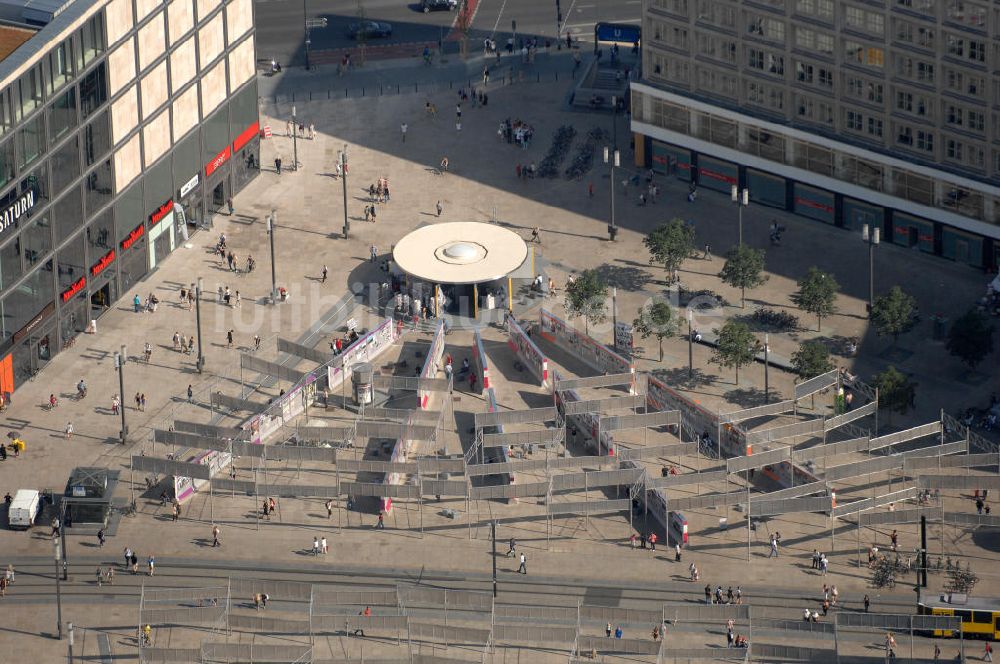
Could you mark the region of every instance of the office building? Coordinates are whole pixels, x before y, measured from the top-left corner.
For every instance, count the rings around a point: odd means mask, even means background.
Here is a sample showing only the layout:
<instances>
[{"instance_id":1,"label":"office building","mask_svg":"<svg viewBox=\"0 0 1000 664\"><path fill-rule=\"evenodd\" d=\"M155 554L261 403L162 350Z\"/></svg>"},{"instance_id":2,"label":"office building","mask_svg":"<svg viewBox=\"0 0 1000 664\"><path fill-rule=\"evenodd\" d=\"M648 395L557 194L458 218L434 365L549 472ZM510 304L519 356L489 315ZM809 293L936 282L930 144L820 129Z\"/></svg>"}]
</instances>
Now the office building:
<instances>
[{"instance_id":1,"label":"office building","mask_svg":"<svg viewBox=\"0 0 1000 664\"><path fill-rule=\"evenodd\" d=\"M882 228L882 240L987 270L996 270L1000 254L1000 4L957 0L643 0L643 78L632 91L633 130L637 135L637 162L730 194L732 184L748 189L751 202L781 208L858 233L864 223Z\"/></svg>"},{"instance_id":2,"label":"office building","mask_svg":"<svg viewBox=\"0 0 1000 664\"><path fill-rule=\"evenodd\" d=\"M48 0L29 2L0 1L0 389L9 393L40 370L120 297L150 291L137 283L200 228L211 225L211 217L258 172L259 133L251 0Z\"/></svg>"}]
</instances>

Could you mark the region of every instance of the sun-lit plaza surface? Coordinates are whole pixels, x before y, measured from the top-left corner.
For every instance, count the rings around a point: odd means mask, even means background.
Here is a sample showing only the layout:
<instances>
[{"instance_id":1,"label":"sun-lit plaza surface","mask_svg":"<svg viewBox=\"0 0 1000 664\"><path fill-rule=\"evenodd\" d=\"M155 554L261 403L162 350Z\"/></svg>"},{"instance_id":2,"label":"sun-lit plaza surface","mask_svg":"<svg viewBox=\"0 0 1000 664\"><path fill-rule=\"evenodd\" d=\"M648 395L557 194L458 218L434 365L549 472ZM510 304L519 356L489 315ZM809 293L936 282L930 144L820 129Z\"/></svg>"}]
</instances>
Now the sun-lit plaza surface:
<instances>
[{"instance_id":1,"label":"sun-lit plaza surface","mask_svg":"<svg viewBox=\"0 0 1000 664\"><path fill-rule=\"evenodd\" d=\"M951 417L998 388L991 355L978 372L965 371L931 336L929 319L891 348L866 328L867 256L857 237L804 219L781 216L789 231L783 246L768 250L769 281L741 311L738 292L719 283L720 254L736 241L735 213L726 197L706 193L688 205L685 184L662 177L660 202L638 208L634 186L618 200L618 241L607 241L608 179L600 160L579 179L517 179L515 166L541 162L558 126L573 124L580 143L592 127L610 128L611 117L566 109L570 58L557 81L552 70L513 84L490 83L487 107L465 109L460 132L450 118L455 91L296 103L297 115L316 125L317 138L297 141L298 172L264 172L233 202L236 206L137 287L162 297L158 313L134 314L126 300L16 395L1 422L27 441L27 452L0 464L4 488L47 487L62 494L70 470L81 465L119 471L116 506L137 505L134 517L113 510L103 550L86 524L67 528L68 581L61 585L63 621L74 623L74 656L95 661L196 662L546 662L569 661L654 662L717 660L883 662L885 632L894 632L898 659L931 660L937 643L945 659L982 654L983 642L910 635L921 517L926 517L932 595L949 581L941 560L967 561L980 576L976 596L997 595L997 517L976 514L973 492L997 488L998 448ZM691 221L715 255L685 261L681 277L686 291L712 290L725 305L694 310L695 329L708 331L762 306L797 312L788 298L796 280L814 263L837 274L839 311L814 332L809 317L796 332L772 335L768 395L760 362L744 368L740 378L709 363L710 349L683 336L667 340L661 363L654 338L638 341L634 359L610 351L611 323L588 326L566 314L563 297L568 275L597 268L617 290L616 314L629 323L641 305L666 296L687 320L679 293L649 261L642 237L675 215ZM535 226L542 236L516 265L478 276L492 281L515 269L508 287L513 319L504 320L505 301L469 316L413 320L386 287L394 245L409 232L444 222L485 222L528 239ZM58 661L68 645L55 639L55 583L48 509L31 532L0 532L0 550L19 572L7 595L0 653L35 651L40 661ZM983 275L888 246L879 257L882 282L907 287L924 313L955 318L982 294ZM781 369L801 341L813 337L839 349L847 339L861 339L857 354L834 357L839 369L803 383ZM876 413L871 376L892 361L919 382L916 408L907 415ZM195 336L195 312L178 302L177 291L199 277L206 281L201 310L206 369L172 347L173 332ZM121 446L109 397L120 390L111 355L126 344L125 395L143 391L150 401L143 413L128 405L129 443ZM262 146L261 163L292 162L292 140L282 134L291 101L264 100L261 120L276 131ZM895 588L873 589L867 554L874 544L887 555L896 530L901 570ZM240 254L257 257L258 270L236 276L210 253L220 231ZM507 116L533 124L536 138L527 150L497 141L496 128ZM744 214L746 243L764 247L773 210L750 207ZM387 177L393 195L373 224L363 221L369 183ZM351 237L342 238L341 180L332 177L340 149L349 154L347 198ZM355 403L351 369L362 361L372 365L371 403ZM268 216L273 215L276 277L289 299L271 305ZM705 604L704 585L742 589L743 603ZM814 623L802 621L803 609L820 611L825 584L838 586L838 605ZM751 644L747 650L725 648L728 619ZM558 291L546 298L530 287L535 274L551 276ZM241 307L226 306L214 294L226 286L241 293ZM336 356L329 345L351 328L360 336ZM631 546L630 535L657 535L656 551ZM122 566L125 546L139 556L139 576ZM97 567L116 567L114 585L96 583ZM70 398L80 375L91 385L85 401ZM809 563L815 548L830 560L826 575ZM841 387L854 395L851 410L836 407ZM63 396L54 412L40 406L52 391ZM140 645L137 629L152 626L152 644ZM619 147L627 152L626 124L619 118ZM314 538L328 540L329 553L314 554ZM159 497L181 502L179 520ZM770 538L780 532L780 553L771 558ZM147 363L139 351L147 340L155 349ZM425 115L425 102L436 103L440 117Z\"/></svg>"}]
</instances>

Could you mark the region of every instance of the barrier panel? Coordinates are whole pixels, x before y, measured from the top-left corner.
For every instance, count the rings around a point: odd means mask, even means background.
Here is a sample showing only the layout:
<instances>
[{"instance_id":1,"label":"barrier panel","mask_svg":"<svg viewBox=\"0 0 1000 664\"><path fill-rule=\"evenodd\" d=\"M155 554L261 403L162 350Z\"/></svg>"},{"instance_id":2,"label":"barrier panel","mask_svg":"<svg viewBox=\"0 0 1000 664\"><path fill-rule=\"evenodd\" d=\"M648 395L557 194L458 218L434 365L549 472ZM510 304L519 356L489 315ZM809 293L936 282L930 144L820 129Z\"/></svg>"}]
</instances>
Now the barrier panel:
<instances>
[{"instance_id":1,"label":"barrier panel","mask_svg":"<svg viewBox=\"0 0 1000 664\"><path fill-rule=\"evenodd\" d=\"M642 414L603 417L599 420L601 429L610 432L629 429L668 426L679 426L681 418L679 410L650 412Z\"/></svg>"},{"instance_id":2,"label":"barrier panel","mask_svg":"<svg viewBox=\"0 0 1000 664\"><path fill-rule=\"evenodd\" d=\"M706 433L712 441L713 449L718 443L719 421L717 415L709 411L697 403L690 400L655 377L649 376L647 383L647 401L650 407L658 411L676 410L681 412L681 426L689 440L700 440ZM731 425L723 425L721 447L723 454L731 456L742 456L746 454L746 444L738 428Z\"/></svg>"},{"instance_id":3,"label":"barrier panel","mask_svg":"<svg viewBox=\"0 0 1000 664\"><path fill-rule=\"evenodd\" d=\"M341 459L337 464L340 469L347 472L387 473L414 474L419 471L419 465L415 462L400 462L351 459Z\"/></svg>"},{"instance_id":4,"label":"barrier panel","mask_svg":"<svg viewBox=\"0 0 1000 664\"><path fill-rule=\"evenodd\" d=\"M553 491L575 490L613 486L631 486L642 477L644 470L640 468L625 469L576 473L561 475L556 475L551 478Z\"/></svg>"},{"instance_id":5,"label":"barrier panel","mask_svg":"<svg viewBox=\"0 0 1000 664\"><path fill-rule=\"evenodd\" d=\"M174 432L191 433L209 437L228 438L237 438L245 435L244 431L237 427L228 426L230 427L191 422L182 420L174 420L173 425Z\"/></svg>"},{"instance_id":6,"label":"barrier panel","mask_svg":"<svg viewBox=\"0 0 1000 664\"><path fill-rule=\"evenodd\" d=\"M652 610L624 608L587 605L580 605L579 610L579 616L581 623L595 625L603 627L608 623L642 627L660 624L663 618L661 610Z\"/></svg>"},{"instance_id":7,"label":"barrier panel","mask_svg":"<svg viewBox=\"0 0 1000 664\"><path fill-rule=\"evenodd\" d=\"M957 467L966 468L976 467L992 469L1000 464L1000 457L994 453L980 453L934 458L907 458L904 462L904 471Z\"/></svg>"},{"instance_id":8,"label":"barrier panel","mask_svg":"<svg viewBox=\"0 0 1000 664\"><path fill-rule=\"evenodd\" d=\"M677 664L701 664L708 662L721 660L728 661L747 661L750 652L745 649L710 648L700 649L683 649L672 648L664 650L663 662L673 662Z\"/></svg>"},{"instance_id":9,"label":"barrier panel","mask_svg":"<svg viewBox=\"0 0 1000 664\"><path fill-rule=\"evenodd\" d=\"M762 631L783 631L806 632L812 637L821 636L819 637L834 636L836 630L835 625L831 623L813 622L807 622L803 620L779 619L773 619L754 617L753 622L754 631L759 634ZM793 638L801 638L797 636Z\"/></svg>"},{"instance_id":10,"label":"barrier panel","mask_svg":"<svg viewBox=\"0 0 1000 664\"><path fill-rule=\"evenodd\" d=\"M465 463L462 458L422 458L417 461L421 473L425 474L440 473L464 473Z\"/></svg>"},{"instance_id":11,"label":"barrier panel","mask_svg":"<svg viewBox=\"0 0 1000 664\"><path fill-rule=\"evenodd\" d=\"M617 653L651 655L658 655L660 648L660 643L649 640L587 636L582 635L577 638L578 651L586 653L593 651L599 653Z\"/></svg>"},{"instance_id":12,"label":"barrier panel","mask_svg":"<svg viewBox=\"0 0 1000 664\"><path fill-rule=\"evenodd\" d=\"M696 454L698 450L698 443L688 442L690 443L677 443L628 449L619 449L619 460L634 460L647 459L656 457L679 456Z\"/></svg>"},{"instance_id":13,"label":"barrier panel","mask_svg":"<svg viewBox=\"0 0 1000 664\"><path fill-rule=\"evenodd\" d=\"M157 429L154 432L154 442L162 444L188 448L211 450L222 452L228 452L230 448L230 444L227 440L188 433L184 433L172 431L165 431Z\"/></svg>"},{"instance_id":14,"label":"barrier panel","mask_svg":"<svg viewBox=\"0 0 1000 664\"><path fill-rule=\"evenodd\" d=\"M539 482L535 483L478 487L472 487L470 497L477 500L522 498L543 496L547 495L549 487L549 482Z\"/></svg>"},{"instance_id":15,"label":"barrier panel","mask_svg":"<svg viewBox=\"0 0 1000 664\"><path fill-rule=\"evenodd\" d=\"M408 617L403 615L359 615L352 611L339 614L334 614L312 615L311 626L315 633L345 632L350 633L358 629L368 631L390 631L399 632L407 629Z\"/></svg>"},{"instance_id":16,"label":"barrier panel","mask_svg":"<svg viewBox=\"0 0 1000 664\"><path fill-rule=\"evenodd\" d=\"M922 516L926 516L929 521L936 521L941 519L941 513L939 509L921 508L913 508L915 509L897 510L890 512L866 512L858 515L859 523L860 526L867 526L910 523L918 522Z\"/></svg>"},{"instance_id":17,"label":"barrier panel","mask_svg":"<svg viewBox=\"0 0 1000 664\"><path fill-rule=\"evenodd\" d=\"M209 480L211 471L208 465L196 462L191 463L141 455L134 455L131 461L133 469L165 475L176 475L201 480Z\"/></svg>"},{"instance_id":18,"label":"barrier panel","mask_svg":"<svg viewBox=\"0 0 1000 664\"><path fill-rule=\"evenodd\" d=\"M970 442L970 449L974 449L995 454L1000 452L1000 445L984 437L973 431L966 429L966 435Z\"/></svg>"},{"instance_id":19,"label":"barrier panel","mask_svg":"<svg viewBox=\"0 0 1000 664\"><path fill-rule=\"evenodd\" d=\"M493 426L501 426L507 424L516 424L546 422L556 420L558 415L556 407L546 407L518 410L479 412L474 413L474 420L476 428L483 428Z\"/></svg>"},{"instance_id":20,"label":"barrier panel","mask_svg":"<svg viewBox=\"0 0 1000 664\"><path fill-rule=\"evenodd\" d=\"M751 504L764 500L784 499L805 496L818 493L825 493L829 490L826 483L822 481L816 481L810 483L779 490L756 496L751 496L750 500Z\"/></svg>"},{"instance_id":21,"label":"barrier panel","mask_svg":"<svg viewBox=\"0 0 1000 664\"><path fill-rule=\"evenodd\" d=\"M189 664L192 662L202 661L202 650L198 648L174 648L146 647L140 649L140 661L144 664L165 664L177 662L178 663Z\"/></svg>"},{"instance_id":22,"label":"barrier panel","mask_svg":"<svg viewBox=\"0 0 1000 664\"><path fill-rule=\"evenodd\" d=\"M332 484L326 485L269 484L258 483L256 487L256 495L273 496L292 498L308 497L327 498L332 498L342 495L342 491L338 491L338 487Z\"/></svg>"},{"instance_id":23,"label":"barrier panel","mask_svg":"<svg viewBox=\"0 0 1000 664\"><path fill-rule=\"evenodd\" d=\"M905 462L914 458L941 457L947 455L962 454L968 452L968 440L964 440L942 445L938 444L933 444L922 448L901 453L898 455L903 457Z\"/></svg>"},{"instance_id":24,"label":"barrier panel","mask_svg":"<svg viewBox=\"0 0 1000 664\"><path fill-rule=\"evenodd\" d=\"M369 407L365 409L365 416L369 419L386 419L401 422L405 422L412 416L414 423L437 423L441 415L441 411L434 411L410 409L405 409L378 407Z\"/></svg>"},{"instance_id":25,"label":"barrier panel","mask_svg":"<svg viewBox=\"0 0 1000 664\"><path fill-rule=\"evenodd\" d=\"M211 484L214 491L221 492L231 492L242 493L248 495L258 495L256 484L253 480L234 480L227 478L212 478Z\"/></svg>"},{"instance_id":26,"label":"barrier panel","mask_svg":"<svg viewBox=\"0 0 1000 664\"><path fill-rule=\"evenodd\" d=\"M492 613L494 600L491 594L487 592L421 587L402 583L397 586L397 593L403 606L408 609L415 606L430 607L443 607L455 609Z\"/></svg>"},{"instance_id":27,"label":"barrier panel","mask_svg":"<svg viewBox=\"0 0 1000 664\"><path fill-rule=\"evenodd\" d=\"M217 660L229 662L242 662L246 663L263 662L270 664L295 664L311 654L311 646L305 645L274 645L250 643L203 643L201 647L201 659L192 661L212 661Z\"/></svg>"},{"instance_id":28,"label":"barrier panel","mask_svg":"<svg viewBox=\"0 0 1000 664\"><path fill-rule=\"evenodd\" d=\"M225 619L227 611L225 606L209 606L205 607L188 607L163 609L143 607L140 613L142 622L154 625L188 625L217 623Z\"/></svg>"},{"instance_id":29,"label":"barrier panel","mask_svg":"<svg viewBox=\"0 0 1000 664\"><path fill-rule=\"evenodd\" d=\"M924 489L936 489L957 490L968 489L972 490L979 489L995 490L1000 488L1000 476L960 475L918 475L917 480L918 487Z\"/></svg>"},{"instance_id":30,"label":"barrier panel","mask_svg":"<svg viewBox=\"0 0 1000 664\"><path fill-rule=\"evenodd\" d=\"M354 364L361 362L372 362L375 358L386 350L398 339L402 332L402 324L397 325L390 316L368 333L358 339L333 360L327 368L328 389L332 390L345 381Z\"/></svg>"},{"instance_id":31,"label":"barrier panel","mask_svg":"<svg viewBox=\"0 0 1000 664\"><path fill-rule=\"evenodd\" d=\"M877 405L874 401L836 416L828 418L825 422L825 432L828 432L856 420L875 414L877 410Z\"/></svg>"},{"instance_id":32,"label":"barrier panel","mask_svg":"<svg viewBox=\"0 0 1000 664\"><path fill-rule=\"evenodd\" d=\"M423 365L420 375L422 379L428 379L435 378L442 364L445 346L445 332L446 328L445 321L441 320L438 324L434 334ZM421 410L427 410L430 399L430 390L426 387L422 386L418 391L418 401Z\"/></svg>"},{"instance_id":33,"label":"barrier panel","mask_svg":"<svg viewBox=\"0 0 1000 664\"><path fill-rule=\"evenodd\" d=\"M734 424L760 417L783 414L794 411L796 406L794 400L786 400L778 402L727 413L723 413L718 416L719 424L725 424L730 423Z\"/></svg>"},{"instance_id":34,"label":"barrier panel","mask_svg":"<svg viewBox=\"0 0 1000 664\"><path fill-rule=\"evenodd\" d=\"M687 473L675 475L670 475L662 477L650 478L647 482L648 488L664 488L668 489L680 486L702 483L707 483L719 481L725 481L728 475L727 470L715 470L696 473Z\"/></svg>"},{"instance_id":35,"label":"barrier panel","mask_svg":"<svg viewBox=\"0 0 1000 664\"><path fill-rule=\"evenodd\" d=\"M412 436L410 440L435 440L437 427L433 425L421 424L413 424L383 421L360 420L356 421L356 435L363 437L389 439L398 439L405 435Z\"/></svg>"},{"instance_id":36,"label":"barrier panel","mask_svg":"<svg viewBox=\"0 0 1000 664\"><path fill-rule=\"evenodd\" d=\"M841 504L831 510L830 516L835 517L841 517L844 515L861 512L897 502L915 498L917 491L916 487L912 487L873 498L864 499L845 504Z\"/></svg>"},{"instance_id":37,"label":"barrier panel","mask_svg":"<svg viewBox=\"0 0 1000 664\"><path fill-rule=\"evenodd\" d=\"M546 625L560 623L576 625L578 616L578 609L574 607L540 606L520 604L514 605L496 604L494 611L494 622L498 623L502 621L521 622L528 622ZM573 635L567 640L571 641L575 639L575 627ZM496 624L494 630L500 625Z\"/></svg>"},{"instance_id":38,"label":"barrier panel","mask_svg":"<svg viewBox=\"0 0 1000 664\"><path fill-rule=\"evenodd\" d=\"M562 443L565 436L565 428L549 428L531 431L496 434L483 434L482 441L482 446L488 448L515 445L542 445L547 446Z\"/></svg>"},{"instance_id":39,"label":"barrier panel","mask_svg":"<svg viewBox=\"0 0 1000 664\"><path fill-rule=\"evenodd\" d=\"M829 661L834 653L834 649L812 648L779 644L772 644L755 641L752 645L753 657L755 659L764 657L785 659L806 662L812 662Z\"/></svg>"},{"instance_id":40,"label":"barrier panel","mask_svg":"<svg viewBox=\"0 0 1000 664\"><path fill-rule=\"evenodd\" d=\"M466 467L466 475L469 477L478 477L502 474L507 474L537 470L543 470L547 468L547 462L545 458L511 462L491 463L470 465Z\"/></svg>"},{"instance_id":41,"label":"barrier panel","mask_svg":"<svg viewBox=\"0 0 1000 664\"><path fill-rule=\"evenodd\" d=\"M609 397L605 398L571 402L565 404L565 414L577 414L587 412L602 412L610 410L625 409L636 409L645 407L646 403L646 398L645 394L638 394L619 397Z\"/></svg>"},{"instance_id":42,"label":"barrier panel","mask_svg":"<svg viewBox=\"0 0 1000 664\"><path fill-rule=\"evenodd\" d=\"M309 620L294 620L268 617L260 613L254 615L233 614L228 617L228 626L232 629L256 630L273 634L311 634L311 626Z\"/></svg>"},{"instance_id":43,"label":"barrier panel","mask_svg":"<svg viewBox=\"0 0 1000 664\"><path fill-rule=\"evenodd\" d=\"M436 624L417 622L409 622L409 634L411 639L425 639L444 642L448 644L457 643L470 643L480 645L486 644L490 637L490 629L484 629L465 627L448 626Z\"/></svg>"},{"instance_id":44,"label":"barrier panel","mask_svg":"<svg viewBox=\"0 0 1000 664\"><path fill-rule=\"evenodd\" d=\"M508 344L510 348L539 381L543 387L549 386L548 364L547 359L519 322L512 315L506 314L504 322L504 326L509 335Z\"/></svg>"},{"instance_id":45,"label":"barrier panel","mask_svg":"<svg viewBox=\"0 0 1000 664\"><path fill-rule=\"evenodd\" d=\"M377 483L343 482L340 491L341 495L364 497L396 498L413 499L420 498L420 488L412 485Z\"/></svg>"},{"instance_id":46,"label":"barrier panel","mask_svg":"<svg viewBox=\"0 0 1000 664\"><path fill-rule=\"evenodd\" d=\"M901 431L871 439L871 443L870 450L876 450L912 440L929 435L940 434L942 430L940 421L929 423Z\"/></svg>"},{"instance_id":47,"label":"barrier panel","mask_svg":"<svg viewBox=\"0 0 1000 664\"><path fill-rule=\"evenodd\" d=\"M824 422L823 418L801 421L765 429L750 431L744 434L747 445L751 446L780 440L786 438L821 434L824 430Z\"/></svg>"},{"instance_id":48,"label":"barrier panel","mask_svg":"<svg viewBox=\"0 0 1000 664\"><path fill-rule=\"evenodd\" d=\"M323 442L342 441L353 437L355 430L354 426L299 426L295 428L295 434L300 441L317 442Z\"/></svg>"},{"instance_id":49,"label":"barrier panel","mask_svg":"<svg viewBox=\"0 0 1000 664\"><path fill-rule=\"evenodd\" d=\"M554 457L547 460L547 468L554 469L572 468L586 466L592 466L601 467L611 465L616 465L620 462L616 457L598 456L580 456L576 457Z\"/></svg>"},{"instance_id":50,"label":"barrier panel","mask_svg":"<svg viewBox=\"0 0 1000 664\"><path fill-rule=\"evenodd\" d=\"M790 459L791 451L790 447L782 447L775 449L761 452L748 456L742 456L726 459L726 470L730 474L756 468L777 464Z\"/></svg>"},{"instance_id":51,"label":"barrier panel","mask_svg":"<svg viewBox=\"0 0 1000 664\"><path fill-rule=\"evenodd\" d=\"M474 331L474 339L472 347L472 369L476 372L477 381L483 391L492 386L489 365L479 328Z\"/></svg>"},{"instance_id":52,"label":"barrier panel","mask_svg":"<svg viewBox=\"0 0 1000 664\"><path fill-rule=\"evenodd\" d=\"M791 513L812 512L829 512L832 508L832 496L819 497L791 498L772 500L761 500L756 502L750 501L750 516L771 516Z\"/></svg>"},{"instance_id":53,"label":"barrier panel","mask_svg":"<svg viewBox=\"0 0 1000 664\"><path fill-rule=\"evenodd\" d=\"M579 393L574 389L563 390L558 388L554 393L557 410L565 415L568 436L567 441L567 447L571 443L576 443L576 434L581 434L585 437L582 442L586 448L591 448L600 455L606 454L614 456L614 438L609 432L600 430L600 419L598 414L589 411L573 415L566 414L566 404L582 401ZM559 372L553 371L553 379L561 383Z\"/></svg>"},{"instance_id":54,"label":"barrier panel","mask_svg":"<svg viewBox=\"0 0 1000 664\"><path fill-rule=\"evenodd\" d=\"M469 487L467 481L451 480L425 480L421 481L421 493L425 496L464 497L469 496Z\"/></svg>"},{"instance_id":55,"label":"barrier panel","mask_svg":"<svg viewBox=\"0 0 1000 664\"><path fill-rule=\"evenodd\" d=\"M300 371L283 364L266 360L256 355L241 352L240 357L241 369L266 375L292 383L296 383L302 380L307 374L307 372Z\"/></svg>"},{"instance_id":56,"label":"barrier panel","mask_svg":"<svg viewBox=\"0 0 1000 664\"><path fill-rule=\"evenodd\" d=\"M298 460L331 463L336 461L337 450L333 448L287 445L265 445L263 450L268 460Z\"/></svg>"},{"instance_id":57,"label":"barrier panel","mask_svg":"<svg viewBox=\"0 0 1000 664\"><path fill-rule=\"evenodd\" d=\"M576 627L570 627L513 625L496 624L493 628L493 642L516 643L527 643L531 644L538 643L572 643L576 638ZM574 609L573 614L573 621L576 617Z\"/></svg>"},{"instance_id":58,"label":"barrier panel","mask_svg":"<svg viewBox=\"0 0 1000 664\"><path fill-rule=\"evenodd\" d=\"M741 497L745 497L745 492L739 491L726 493L701 495L671 499L669 504L671 511L679 511L689 509L697 509L721 506L734 504L739 501Z\"/></svg>"},{"instance_id":59,"label":"barrier panel","mask_svg":"<svg viewBox=\"0 0 1000 664\"><path fill-rule=\"evenodd\" d=\"M211 395L211 404L216 407L228 409L234 411L258 412L264 408L266 404L242 398L226 395L220 392L213 392Z\"/></svg>"},{"instance_id":60,"label":"barrier panel","mask_svg":"<svg viewBox=\"0 0 1000 664\"><path fill-rule=\"evenodd\" d=\"M977 527L989 527L993 528L1000 527L1000 516L974 513L958 512L944 512L944 521L949 524L959 524Z\"/></svg>"},{"instance_id":61,"label":"barrier panel","mask_svg":"<svg viewBox=\"0 0 1000 664\"><path fill-rule=\"evenodd\" d=\"M637 380L636 375L630 372L623 373L613 373L596 376L565 379L561 379L555 382L554 388L558 390L573 390L585 388L598 388L603 387L626 386L630 385Z\"/></svg>"},{"instance_id":62,"label":"barrier panel","mask_svg":"<svg viewBox=\"0 0 1000 664\"><path fill-rule=\"evenodd\" d=\"M867 436L838 442L816 445L810 447L798 449L792 451L792 461L799 462L805 460L825 458L829 456L860 451L868 451L869 439Z\"/></svg>"},{"instance_id":63,"label":"barrier panel","mask_svg":"<svg viewBox=\"0 0 1000 664\"><path fill-rule=\"evenodd\" d=\"M231 597L243 597L251 600L255 594L262 593L267 594L273 599L299 600L309 602L312 596L313 585L305 582L260 580L247 577L232 577L230 583Z\"/></svg>"},{"instance_id":64,"label":"barrier panel","mask_svg":"<svg viewBox=\"0 0 1000 664\"><path fill-rule=\"evenodd\" d=\"M331 357L329 352L325 352L306 346L278 336L277 341L277 350L281 353L285 353L321 364L327 363Z\"/></svg>"},{"instance_id":65,"label":"barrier panel","mask_svg":"<svg viewBox=\"0 0 1000 664\"><path fill-rule=\"evenodd\" d=\"M676 622L724 622L731 618L737 621L749 621L751 616L751 609L750 605L716 604L710 605L701 603L693 604L676 604L666 603L663 608L664 617L669 621Z\"/></svg>"},{"instance_id":66,"label":"barrier panel","mask_svg":"<svg viewBox=\"0 0 1000 664\"><path fill-rule=\"evenodd\" d=\"M629 392L635 392L634 366L630 361L587 335L577 330L543 308L539 315L540 334L546 340L556 345L601 373L627 373L632 375Z\"/></svg>"},{"instance_id":67,"label":"barrier panel","mask_svg":"<svg viewBox=\"0 0 1000 664\"><path fill-rule=\"evenodd\" d=\"M838 369L833 370L797 384L794 388L794 398L796 401L831 387L838 383L840 373Z\"/></svg>"},{"instance_id":68,"label":"barrier panel","mask_svg":"<svg viewBox=\"0 0 1000 664\"><path fill-rule=\"evenodd\" d=\"M612 513L629 510L631 505L631 499L605 499L607 500L585 501L578 501L562 503L547 503L547 513L551 515L560 515L569 514L584 515L604 513Z\"/></svg>"},{"instance_id":69,"label":"barrier panel","mask_svg":"<svg viewBox=\"0 0 1000 664\"><path fill-rule=\"evenodd\" d=\"M824 478L827 482L862 476L867 474L903 468L904 457L894 455L883 457L874 457L862 461L834 466L825 469Z\"/></svg>"},{"instance_id":70,"label":"barrier panel","mask_svg":"<svg viewBox=\"0 0 1000 664\"><path fill-rule=\"evenodd\" d=\"M953 616L891 614L837 611L835 615L836 628L857 628L869 630L906 632L911 629L928 630L957 630L961 628L961 618Z\"/></svg>"}]
</instances>

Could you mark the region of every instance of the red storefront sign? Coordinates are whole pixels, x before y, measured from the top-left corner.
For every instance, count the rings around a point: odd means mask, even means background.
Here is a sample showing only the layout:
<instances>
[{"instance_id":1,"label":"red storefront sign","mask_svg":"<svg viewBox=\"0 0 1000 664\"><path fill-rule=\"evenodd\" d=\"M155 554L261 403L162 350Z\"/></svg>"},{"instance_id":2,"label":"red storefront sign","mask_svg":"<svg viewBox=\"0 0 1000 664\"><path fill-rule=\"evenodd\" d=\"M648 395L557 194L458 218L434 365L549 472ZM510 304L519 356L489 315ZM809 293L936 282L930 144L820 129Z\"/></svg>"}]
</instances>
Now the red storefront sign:
<instances>
[{"instance_id":1,"label":"red storefront sign","mask_svg":"<svg viewBox=\"0 0 1000 664\"><path fill-rule=\"evenodd\" d=\"M115 250L111 249L101 260L90 268L91 277L96 277L114 261L116 254Z\"/></svg>"},{"instance_id":2,"label":"red storefront sign","mask_svg":"<svg viewBox=\"0 0 1000 664\"><path fill-rule=\"evenodd\" d=\"M155 212L150 215L150 222L154 225L163 219L173 208L173 200L169 200L159 207Z\"/></svg>"},{"instance_id":3,"label":"red storefront sign","mask_svg":"<svg viewBox=\"0 0 1000 664\"><path fill-rule=\"evenodd\" d=\"M258 134L259 130L259 122L254 122L235 139L233 143L233 152L237 152Z\"/></svg>"},{"instance_id":4,"label":"red storefront sign","mask_svg":"<svg viewBox=\"0 0 1000 664\"><path fill-rule=\"evenodd\" d=\"M84 288L86 284L86 276L81 277L60 295L63 302L67 302Z\"/></svg>"},{"instance_id":5,"label":"red storefront sign","mask_svg":"<svg viewBox=\"0 0 1000 664\"><path fill-rule=\"evenodd\" d=\"M799 197L795 197L795 204L815 209L831 214L834 212L833 206L809 199Z\"/></svg>"},{"instance_id":6,"label":"red storefront sign","mask_svg":"<svg viewBox=\"0 0 1000 664\"><path fill-rule=\"evenodd\" d=\"M205 168L206 176L209 176L229 159L231 155L231 149L228 144L212 161L207 164Z\"/></svg>"},{"instance_id":7,"label":"red storefront sign","mask_svg":"<svg viewBox=\"0 0 1000 664\"><path fill-rule=\"evenodd\" d=\"M123 250L127 250L139 239L144 235L145 229L145 224L141 224L133 230L126 239L121 242L121 246Z\"/></svg>"}]
</instances>

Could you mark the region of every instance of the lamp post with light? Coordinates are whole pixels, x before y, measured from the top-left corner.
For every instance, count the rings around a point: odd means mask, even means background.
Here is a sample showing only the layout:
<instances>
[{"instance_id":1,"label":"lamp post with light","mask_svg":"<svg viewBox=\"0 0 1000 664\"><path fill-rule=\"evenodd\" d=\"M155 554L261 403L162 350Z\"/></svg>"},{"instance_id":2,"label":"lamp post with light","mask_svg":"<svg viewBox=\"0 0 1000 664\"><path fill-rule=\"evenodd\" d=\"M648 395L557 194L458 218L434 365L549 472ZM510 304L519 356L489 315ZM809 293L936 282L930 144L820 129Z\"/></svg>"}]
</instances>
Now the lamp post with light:
<instances>
[{"instance_id":1,"label":"lamp post with light","mask_svg":"<svg viewBox=\"0 0 1000 664\"><path fill-rule=\"evenodd\" d=\"M867 243L869 251L869 292L868 313L870 318L873 309L875 293L874 278L874 264L875 248L880 244L880 228L874 224L869 228L869 224L864 224L862 228L862 238L863 242Z\"/></svg>"},{"instance_id":2,"label":"lamp post with light","mask_svg":"<svg viewBox=\"0 0 1000 664\"><path fill-rule=\"evenodd\" d=\"M610 169L609 175L610 181L610 223L608 227L609 240L615 241L617 233L617 229L615 211L615 168L620 166L620 153L617 149L613 149L606 146L603 151L603 155L604 163L609 165Z\"/></svg>"},{"instance_id":3,"label":"lamp post with light","mask_svg":"<svg viewBox=\"0 0 1000 664\"><path fill-rule=\"evenodd\" d=\"M742 221L743 213L743 208L747 206L749 202L749 192L747 188L740 189L737 184L733 184L731 190L731 199L739 208L738 218L739 236L739 246L742 247L743 243L743 225Z\"/></svg>"}]
</instances>

